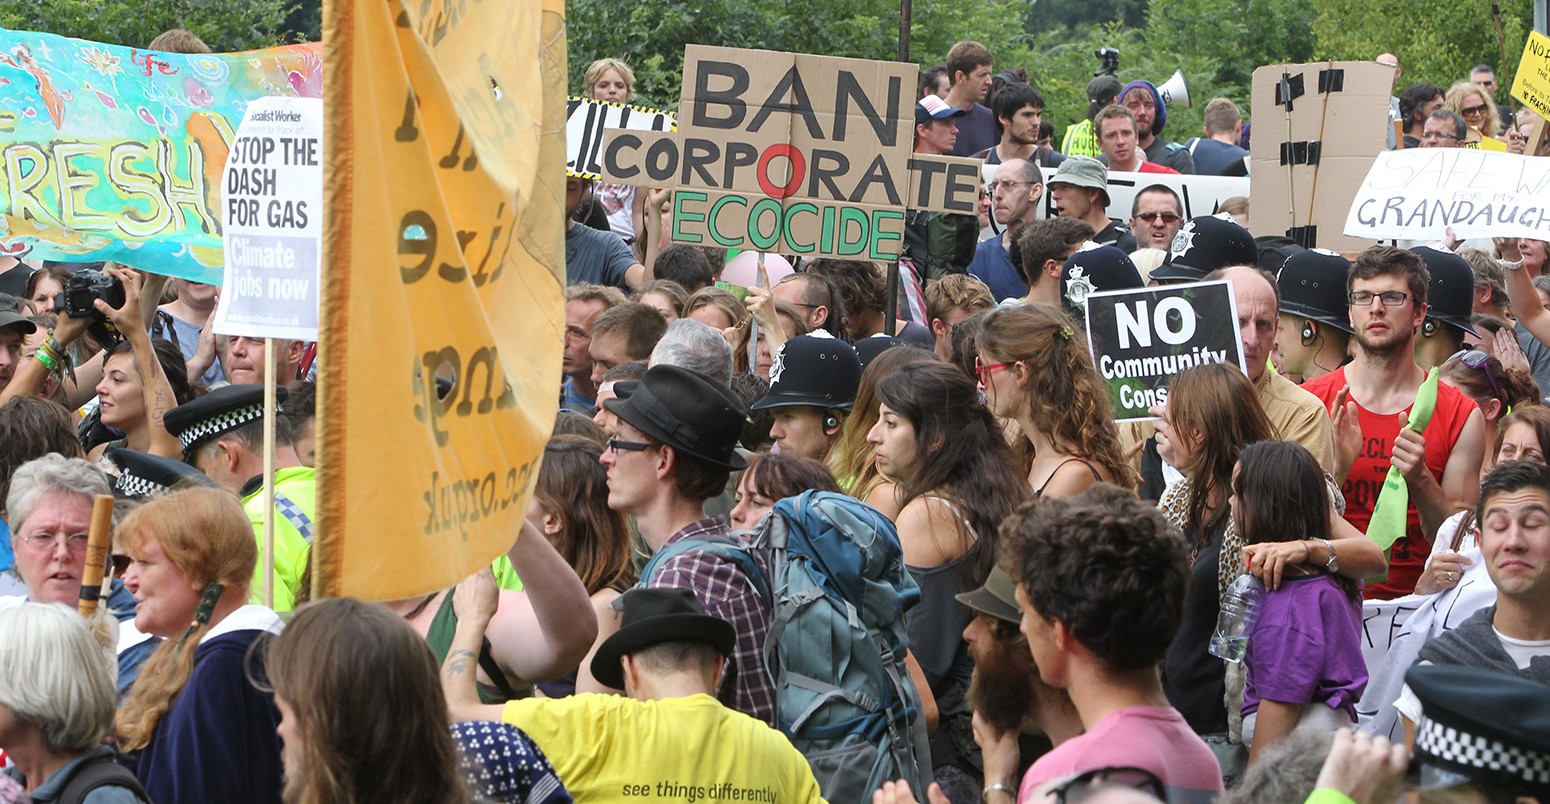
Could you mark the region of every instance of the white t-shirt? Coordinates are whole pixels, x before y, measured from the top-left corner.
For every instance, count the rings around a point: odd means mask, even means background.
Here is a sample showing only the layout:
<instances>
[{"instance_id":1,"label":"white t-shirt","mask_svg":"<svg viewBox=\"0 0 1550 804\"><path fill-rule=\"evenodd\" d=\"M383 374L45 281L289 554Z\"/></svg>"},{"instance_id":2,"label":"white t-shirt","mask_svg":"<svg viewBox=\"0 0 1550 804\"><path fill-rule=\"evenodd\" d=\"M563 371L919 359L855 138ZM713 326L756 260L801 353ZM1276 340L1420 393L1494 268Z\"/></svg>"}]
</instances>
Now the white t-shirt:
<instances>
[{"instance_id":1,"label":"white t-shirt","mask_svg":"<svg viewBox=\"0 0 1550 804\"><path fill-rule=\"evenodd\" d=\"M1550 640L1531 641L1514 639L1503 635L1493 627L1493 631L1501 643L1504 650L1520 670L1528 668L1534 658L1542 656L1550 655ZM1406 684L1394 706L1401 714L1413 723L1419 723L1421 715L1421 702Z\"/></svg>"}]
</instances>

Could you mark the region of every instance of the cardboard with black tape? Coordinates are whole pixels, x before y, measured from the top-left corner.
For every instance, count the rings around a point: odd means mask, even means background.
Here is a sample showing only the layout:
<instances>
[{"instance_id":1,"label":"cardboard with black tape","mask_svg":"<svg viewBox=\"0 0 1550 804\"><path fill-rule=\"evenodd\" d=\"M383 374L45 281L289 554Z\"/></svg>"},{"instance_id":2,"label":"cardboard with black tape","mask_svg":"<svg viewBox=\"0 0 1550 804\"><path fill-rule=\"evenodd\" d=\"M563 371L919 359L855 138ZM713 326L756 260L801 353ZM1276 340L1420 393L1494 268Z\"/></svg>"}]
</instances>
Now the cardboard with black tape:
<instances>
[{"instance_id":1,"label":"cardboard with black tape","mask_svg":"<svg viewBox=\"0 0 1550 804\"><path fill-rule=\"evenodd\" d=\"M1393 69L1373 62L1321 62L1260 67L1253 74L1251 160L1252 189L1249 224L1255 236L1284 235L1303 245L1353 253L1373 245L1373 241L1344 235L1345 214L1377 154L1385 148Z\"/></svg>"}]
</instances>

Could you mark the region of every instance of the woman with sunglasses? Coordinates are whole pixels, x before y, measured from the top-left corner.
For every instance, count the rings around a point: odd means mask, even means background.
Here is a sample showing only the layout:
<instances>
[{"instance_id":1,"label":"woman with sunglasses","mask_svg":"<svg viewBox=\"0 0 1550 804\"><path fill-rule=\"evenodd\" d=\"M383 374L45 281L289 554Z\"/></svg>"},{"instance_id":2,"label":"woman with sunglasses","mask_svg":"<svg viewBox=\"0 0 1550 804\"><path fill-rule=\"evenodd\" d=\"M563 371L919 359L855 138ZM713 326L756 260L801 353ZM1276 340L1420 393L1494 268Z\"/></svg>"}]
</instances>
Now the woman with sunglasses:
<instances>
[{"instance_id":1,"label":"woman with sunglasses","mask_svg":"<svg viewBox=\"0 0 1550 804\"><path fill-rule=\"evenodd\" d=\"M1540 391L1531 374L1520 369L1506 367L1494 357L1482 350L1475 349L1458 352L1446 360L1440 368L1441 379L1461 391L1478 405L1489 432L1496 432L1501 419L1515 409L1540 404ZM1488 452L1483 457L1480 475L1481 479L1497 461L1494 452Z\"/></svg>"},{"instance_id":2,"label":"woman with sunglasses","mask_svg":"<svg viewBox=\"0 0 1550 804\"><path fill-rule=\"evenodd\" d=\"M1494 140L1501 127L1500 120L1495 106L1485 88L1471 81L1461 81L1453 84L1448 90L1445 96L1445 107L1460 115L1465 120L1468 131L1465 142L1477 144L1488 138ZM1497 144L1494 150L1507 150L1504 146Z\"/></svg>"},{"instance_id":3,"label":"woman with sunglasses","mask_svg":"<svg viewBox=\"0 0 1550 804\"><path fill-rule=\"evenodd\" d=\"M1017 422L1020 433L1013 443L1014 456L1034 496L1074 496L1098 481L1135 489L1137 478L1124 456L1107 391L1074 321L1061 310L1042 304L1024 304L996 309L987 315L979 336L978 381L995 416Z\"/></svg>"},{"instance_id":4,"label":"woman with sunglasses","mask_svg":"<svg viewBox=\"0 0 1550 804\"><path fill-rule=\"evenodd\" d=\"M954 596L979 587L995 564L999 525L1028 494L995 418L984 406L973 383L953 366L936 360L903 368L877 381L878 421L867 434L879 472L898 485L902 507L896 521L906 566L921 588L921 601L906 618L913 653L920 662L938 706L940 722L930 741L936 779L951 791L979 791L977 754L965 692L974 666L962 635L971 617Z\"/></svg>"}]
</instances>

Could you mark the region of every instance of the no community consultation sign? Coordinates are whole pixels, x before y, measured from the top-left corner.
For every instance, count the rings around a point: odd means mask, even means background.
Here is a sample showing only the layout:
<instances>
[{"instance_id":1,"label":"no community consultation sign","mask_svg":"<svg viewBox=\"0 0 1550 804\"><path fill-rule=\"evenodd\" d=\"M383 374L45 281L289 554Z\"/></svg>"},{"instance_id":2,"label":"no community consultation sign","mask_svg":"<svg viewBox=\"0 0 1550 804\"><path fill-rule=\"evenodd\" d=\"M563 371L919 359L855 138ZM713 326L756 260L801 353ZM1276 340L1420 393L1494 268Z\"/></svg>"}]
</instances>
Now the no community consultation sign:
<instances>
[{"instance_id":1,"label":"no community consultation sign","mask_svg":"<svg viewBox=\"0 0 1550 804\"><path fill-rule=\"evenodd\" d=\"M1087 330L1095 364L1106 385L1118 422L1153 420L1148 408L1167 403L1168 385L1177 373L1202 364L1232 362L1243 368L1243 358L1234 295L1228 281L1209 282L1089 294L1087 298Z\"/></svg>"}]
</instances>

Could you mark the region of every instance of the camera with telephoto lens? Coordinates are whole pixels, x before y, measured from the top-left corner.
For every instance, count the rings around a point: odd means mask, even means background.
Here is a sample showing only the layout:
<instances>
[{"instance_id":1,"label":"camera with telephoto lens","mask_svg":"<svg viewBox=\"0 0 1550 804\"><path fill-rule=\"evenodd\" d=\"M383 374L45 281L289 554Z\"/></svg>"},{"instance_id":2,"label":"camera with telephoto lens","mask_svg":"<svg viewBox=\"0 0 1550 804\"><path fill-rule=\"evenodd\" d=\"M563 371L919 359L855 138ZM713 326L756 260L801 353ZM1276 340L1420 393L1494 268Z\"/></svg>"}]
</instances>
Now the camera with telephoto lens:
<instances>
[{"instance_id":1,"label":"camera with telephoto lens","mask_svg":"<svg viewBox=\"0 0 1550 804\"><path fill-rule=\"evenodd\" d=\"M1094 51L1094 55L1101 60L1100 70L1094 72L1094 76L1109 75L1115 75L1119 68L1119 60L1120 52L1117 48L1105 46Z\"/></svg>"},{"instance_id":2,"label":"camera with telephoto lens","mask_svg":"<svg viewBox=\"0 0 1550 804\"><path fill-rule=\"evenodd\" d=\"M63 291L54 297L54 311L75 318L89 318L99 321L106 321L106 316L95 307L93 302L100 298L113 308L122 307L125 302L125 290L120 280L112 275L93 270L79 270L65 284Z\"/></svg>"}]
</instances>

